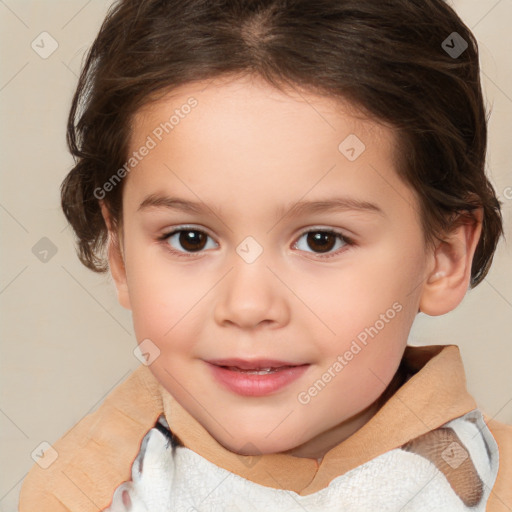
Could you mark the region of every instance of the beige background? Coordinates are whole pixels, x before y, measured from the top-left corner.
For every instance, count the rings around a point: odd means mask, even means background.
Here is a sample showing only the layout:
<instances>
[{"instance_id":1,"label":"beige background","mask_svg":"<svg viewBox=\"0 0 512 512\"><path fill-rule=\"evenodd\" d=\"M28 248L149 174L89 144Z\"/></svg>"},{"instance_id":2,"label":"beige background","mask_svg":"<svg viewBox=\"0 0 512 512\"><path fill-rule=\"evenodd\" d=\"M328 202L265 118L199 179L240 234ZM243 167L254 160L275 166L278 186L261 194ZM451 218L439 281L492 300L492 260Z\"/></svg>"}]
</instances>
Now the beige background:
<instances>
[{"instance_id":1,"label":"beige background","mask_svg":"<svg viewBox=\"0 0 512 512\"><path fill-rule=\"evenodd\" d=\"M1 327L0 420L2 467L0 482L0 511L16 511L21 482L33 463L31 454L42 441L53 443L86 414L95 410L109 392L140 364L131 351L135 348L130 313L118 306L111 279L93 273L82 267L74 253L73 238L59 206L59 187L72 162L65 145L65 127L69 106L84 52L92 42L110 2L95 0L0 0L1 65L0 69L1 157L0 222L2 228L0 286ZM484 282L468 294L459 308L446 316L432 318L419 314L410 337L410 344L456 344L460 346L466 369L469 389L484 412L501 421L512 423L512 247L502 240L492 270ZM488 104L492 107L489 148L488 169L504 207L505 227L510 241L512 233L512 71L511 48L512 0L459 0L452 3L479 39L483 74L482 79ZM39 36L45 30L59 43L54 53L44 60L30 45L46 37L44 51L51 48L48 36ZM46 262L40 261L32 250L46 236L58 252L48 254Z\"/></svg>"}]
</instances>

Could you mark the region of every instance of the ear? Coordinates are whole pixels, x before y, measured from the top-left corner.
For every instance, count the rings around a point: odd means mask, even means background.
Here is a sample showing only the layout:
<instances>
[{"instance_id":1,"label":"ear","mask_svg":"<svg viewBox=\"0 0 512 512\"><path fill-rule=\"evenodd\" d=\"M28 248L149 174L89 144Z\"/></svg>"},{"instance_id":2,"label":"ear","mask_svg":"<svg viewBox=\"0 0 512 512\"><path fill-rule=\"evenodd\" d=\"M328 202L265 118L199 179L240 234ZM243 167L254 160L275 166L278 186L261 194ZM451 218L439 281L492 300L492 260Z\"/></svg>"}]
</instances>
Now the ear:
<instances>
[{"instance_id":1,"label":"ear","mask_svg":"<svg viewBox=\"0 0 512 512\"><path fill-rule=\"evenodd\" d=\"M120 240L119 239L119 233L114 229L113 229L109 211L104 202L100 200L100 204L102 215L105 221L108 231L108 236L107 247L110 272L115 283L117 291L119 303L126 309L131 309L131 306L129 298L125 267Z\"/></svg>"},{"instance_id":2,"label":"ear","mask_svg":"<svg viewBox=\"0 0 512 512\"><path fill-rule=\"evenodd\" d=\"M474 222L468 220L446 235L445 239L438 243L432 254L433 266L424 284L419 306L419 311L432 316L442 315L456 308L463 299L469 287L473 257L481 234L483 213L482 208L473 212Z\"/></svg>"}]
</instances>

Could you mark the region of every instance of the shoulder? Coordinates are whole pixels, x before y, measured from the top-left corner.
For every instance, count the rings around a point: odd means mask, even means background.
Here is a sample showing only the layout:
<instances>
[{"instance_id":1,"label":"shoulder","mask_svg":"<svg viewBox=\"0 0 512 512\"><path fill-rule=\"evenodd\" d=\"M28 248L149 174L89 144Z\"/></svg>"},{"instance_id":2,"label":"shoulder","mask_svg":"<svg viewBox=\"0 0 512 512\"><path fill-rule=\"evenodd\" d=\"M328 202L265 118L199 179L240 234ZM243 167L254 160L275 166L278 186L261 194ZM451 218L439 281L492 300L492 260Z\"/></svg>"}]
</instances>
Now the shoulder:
<instances>
[{"instance_id":1,"label":"shoulder","mask_svg":"<svg viewBox=\"0 0 512 512\"><path fill-rule=\"evenodd\" d=\"M141 442L140 449L131 467L131 478L125 481L114 490L111 503L104 512L155 512L169 509L169 497L174 494L171 490L174 483L175 467L175 451L178 446L182 446L177 439L170 431L164 415L161 415L155 426L148 431Z\"/></svg>"},{"instance_id":2,"label":"shoulder","mask_svg":"<svg viewBox=\"0 0 512 512\"><path fill-rule=\"evenodd\" d=\"M479 410L475 409L460 417L407 443L402 448L430 460L446 478L453 490L468 507L485 506L486 512L510 512L512 505L512 426L490 419Z\"/></svg>"},{"instance_id":3,"label":"shoulder","mask_svg":"<svg viewBox=\"0 0 512 512\"><path fill-rule=\"evenodd\" d=\"M443 474L451 489L459 498L465 506L471 508L475 507L479 510L488 505L492 488L496 485L499 462L498 446L485 423L482 411L475 409L463 415L446 423L440 427L430 431L412 440L402 447L407 451L415 453L430 461Z\"/></svg>"},{"instance_id":4,"label":"shoulder","mask_svg":"<svg viewBox=\"0 0 512 512\"><path fill-rule=\"evenodd\" d=\"M95 412L87 415L69 430L45 452L33 466L23 481L19 501L19 512L27 512L35 510L42 512L78 511L82 512L97 511L108 506L112 497L113 489L130 477L130 468L139 450L141 441L148 430L153 427L162 411L161 397L158 390L158 384L147 367L139 366L128 378L111 391L102 404ZM53 454L54 461L43 461L49 454Z\"/></svg>"},{"instance_id":5,"label":"shoulder","mask_svg":"<svg viewBox=\"0 0 512 512\"><path fill-rule=\"evenodd\" d=\"M488 502L487 512L509 512L512 508L512 425L508 425L489 418L484 414L485 422L496 442L498 446L499 456L499 465L497 478Z\"/></svg>"}]
</instances>

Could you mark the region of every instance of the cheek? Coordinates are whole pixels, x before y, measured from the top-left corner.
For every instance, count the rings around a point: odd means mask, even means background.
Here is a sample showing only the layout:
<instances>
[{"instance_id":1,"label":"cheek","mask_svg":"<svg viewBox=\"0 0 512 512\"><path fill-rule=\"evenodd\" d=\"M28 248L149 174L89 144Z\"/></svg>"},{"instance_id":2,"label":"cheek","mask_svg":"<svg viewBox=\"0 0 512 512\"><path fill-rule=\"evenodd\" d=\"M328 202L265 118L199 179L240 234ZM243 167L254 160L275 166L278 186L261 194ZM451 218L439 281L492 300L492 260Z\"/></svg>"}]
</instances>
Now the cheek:
<instances>
[{"instance_id":1,"label":"cheek","mask_svg":"<svg viewBox=\"0 0 512 512\"><path fill-rule=\"evenodd\" d=\"M340 275L337 281L329 283L331 296L338 299L326 301L330 328L337 333L326 342L321 340L322 351L325 356L323 363L325 372L341 355L347 361L335 380L345 387L349 388L354 396L374 396L384 390L397 368L406 345L411 326L417 313L418 300L424 268L424 254L420 243L406 247L390 243L379 250L363 255L355 260L350 270Z\"/></svg>"},{"instance_id":2,"label":"cheek","mask_svg":"<svg viewBox=\"0 0 512 512\"><path fill-rule=\"evenodd\" d=\"M338 345L338 350L333 351L333 347L324 346L325 354L329 353L315 377L308 385L314 386L316 382L329 382L325 384L325 392L321 391L313 401L315 410L329 411L328 415L334 421L341 417L346 418L364 409L376 400L386 389L398 368L407 340L409 320L406 312L403 308L386 324L380 329L375 328L373 323L360 330L357 336L344 338ZM307 392L307 388L302 391Z\"/></svg>"},{"instance_id":3,"label":"cheek","mask_svg":"<svg viewBox=\"0 0 512 512\"><path fill-rule=\"evenodd\" d=\"M394 247L383 247L376 251L361 252L339 273L333 272L316 282L309 292L304 292L304 296L319 297L318 288L319 281L323 284L321 298L315 298L317 302L312 309L321 312L320 316L336 335L331 335L333 343L337 338L349 342L361 332L377 323L379 328L382 324L381 315L384 315L385 327L382 332L388 331L389 336L401 332L399 326L402 322L411 323L410 307L414 307L414 294L410 294L420 282L423 267L417 262L417 255L411 254L405 255ZM402 309L398 314L397 309Z\"/></svg>"},{"instance_id":4,"label":"cheek","mask_svg":"<svg viewBox=\"0 0 512 512\"><path fill-rule=\"evenodd\" d=\"M425 268L425 250L421 236L421 232L415 226L408 228L404 227L399 229L397 225L397 230L371 251L362 251L356 263L357 269L351 283L352 289L361 302L365 300L376 301L380 298L382 306L387 308L396 301L400 301L403 305L411 299L411 295L422 281Z\"/></svg>"},{"instance_id":5,"label":"cheek","mask_svg":"<svg viewBox=\"0 0 512 512\"><path fill-rule=\"evenodd\" d=\"M201 309L200 299L205 293L195 278L191 279L190 273L174 268L162 257L152 259L151 254L145 254L141 253L131 253L131 258L127 260L127 280L133 319L134 329L138 340L150 338L155 344L165 346L168 340L177 338L186 340L194 334L194 328L200 320L199 310Z\"/></svg>"}]
</instances>

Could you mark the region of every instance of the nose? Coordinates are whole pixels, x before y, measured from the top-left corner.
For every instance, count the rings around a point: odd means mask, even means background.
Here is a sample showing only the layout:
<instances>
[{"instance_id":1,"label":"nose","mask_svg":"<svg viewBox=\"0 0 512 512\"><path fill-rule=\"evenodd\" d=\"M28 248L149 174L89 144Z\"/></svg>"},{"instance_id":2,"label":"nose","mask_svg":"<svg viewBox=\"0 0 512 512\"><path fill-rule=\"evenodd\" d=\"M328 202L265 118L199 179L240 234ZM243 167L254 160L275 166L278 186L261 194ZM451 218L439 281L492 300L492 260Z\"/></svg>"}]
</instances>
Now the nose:
<instances>
[{"instance_id":1,"label":"nose","mask_svg":"<svg viewBox=\"0 0 512 512\"><path fill-rule=\"evenodd\" d=\"M248 263L237 255L232 260L232 268L219 285L214 314L215 320L220 326L234 325L244 329L253 329L265 324L273 328L283 327L289 322L290 314L288 291L283 283L276 276L276 270L268 268L266 259L261 256L254 262Z\"/></svg>"}]
</instances>

